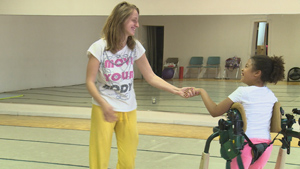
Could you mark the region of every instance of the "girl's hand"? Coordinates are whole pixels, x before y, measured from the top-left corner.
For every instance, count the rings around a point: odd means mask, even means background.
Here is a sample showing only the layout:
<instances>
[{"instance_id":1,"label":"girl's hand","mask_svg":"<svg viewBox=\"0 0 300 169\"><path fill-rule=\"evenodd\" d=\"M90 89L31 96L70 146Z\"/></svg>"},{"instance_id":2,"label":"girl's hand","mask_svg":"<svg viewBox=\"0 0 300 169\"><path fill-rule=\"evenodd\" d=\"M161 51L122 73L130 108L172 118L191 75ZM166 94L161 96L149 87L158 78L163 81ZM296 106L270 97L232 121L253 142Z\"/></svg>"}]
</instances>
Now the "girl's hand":
<instances>
[{"instance_id":1,"label":"girl's hand","mask_svg":"<svg viewBox=\"0 0 300 169\"><path fill-rule=\"evenodd\" d=\"M200 95L200 89L198 89L194 87L185 87L187 88L183 88L185 95L186 99L187 98L195 96Z\"/></svg>"},{"instance_id":2,"label":"girl's hand","mask_svg":"<svg viewBox=\"0 0 300 169\"><path fill-rule=\"evenodd\" d=\"M194 94L197 95L201 95L201 92L202 88L194 88Z\"/></svg>"},{"instance_id":3,"label":"girl's hand","mask_svg":"<svg viewBox=\"0 0 300 169\"><path fill-rule=\"evenodd\" d=\"M180 89L179 94L181 97L187 98L195 96L194 88L192 87L184 87Z\"/></svg>"},{"instance_id":4,"label":"girl's hand","mask_svg":"<svg viewBox=\"0 0 300 169\"><path fill-rule=\"evenodd\" d=\"M104 106L102 106L103 110L103 114L105 119L107 122L112 122L110 123L115 122L118 120L118 119L116 115L116 112L114 111L112 106L108 104Z\"/></svg>"}]
</instances>

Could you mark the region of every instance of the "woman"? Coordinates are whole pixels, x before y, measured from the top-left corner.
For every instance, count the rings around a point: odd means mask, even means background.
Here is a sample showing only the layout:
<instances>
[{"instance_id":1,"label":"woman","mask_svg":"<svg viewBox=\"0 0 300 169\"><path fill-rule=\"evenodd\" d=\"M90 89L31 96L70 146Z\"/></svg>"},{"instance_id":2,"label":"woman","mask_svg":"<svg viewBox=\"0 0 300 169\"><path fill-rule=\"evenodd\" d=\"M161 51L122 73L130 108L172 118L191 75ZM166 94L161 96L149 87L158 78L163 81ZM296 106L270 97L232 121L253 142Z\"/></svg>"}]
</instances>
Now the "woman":
<instances>
[{"instance_id":1,"label":"woman","mask_svg":"<svg viewBox=\"0 0 300 169\"><path fill-rule=\"evenodd\" d=\"M115 132L117 141L118 151L118 160L117 169L133 169L135 166L135 159L138 142L138 138L136 114L137 103L133 86L134 79L133 64L136 64L146 81L151 85L155 87L183 97L187 95L186 90L192 88L184 88L180 89L166 82L162 79L154 74L149 64L145 54L145 50L139 41L134 39L135 30L139 27L139 10L135 5L125 2L120 2L113 10L111 14L108 18L102 30L103 36L101 39L92 44L88 50L88 55L89 59L87 67L86 82L87 88L93 99L91 122L90 141L90 169L107 169L109 161L111 144L113 132Z\"/></svg>"}]
</instances>

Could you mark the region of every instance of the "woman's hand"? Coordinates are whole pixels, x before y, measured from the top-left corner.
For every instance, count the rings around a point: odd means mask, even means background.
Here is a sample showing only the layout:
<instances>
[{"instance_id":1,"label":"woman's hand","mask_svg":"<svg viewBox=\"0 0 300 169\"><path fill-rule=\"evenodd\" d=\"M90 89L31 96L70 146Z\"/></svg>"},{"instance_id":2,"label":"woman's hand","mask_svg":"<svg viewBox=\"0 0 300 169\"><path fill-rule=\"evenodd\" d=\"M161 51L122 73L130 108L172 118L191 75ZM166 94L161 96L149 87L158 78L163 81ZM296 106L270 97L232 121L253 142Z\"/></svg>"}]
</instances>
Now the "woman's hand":
<instances>
[{"instance_id":1,"label":"woman's hand","mask_svg":"<svg viewBox=\"0 0 300 169\"><path fill-rule=\"evenodd\" d=\"M198 95L198 93L196 92L194 87L185 87L181 88L178 92L178 95L182 96L180 97L187 98L192 97Z\"/></svg>"},{"instance_id":2,"label":"woman's hand","mask_svg":"<svg viewBox=\"0 0 300 169\"><path fill-rule=\"evenodd\" d=\"M103 106L102 105L103 113L104 117L107 122L111 122L112 123L117 121L118 119L115 111L114 111L112 106L108 104L107 104Z\"/></svg>"}]
</instances>

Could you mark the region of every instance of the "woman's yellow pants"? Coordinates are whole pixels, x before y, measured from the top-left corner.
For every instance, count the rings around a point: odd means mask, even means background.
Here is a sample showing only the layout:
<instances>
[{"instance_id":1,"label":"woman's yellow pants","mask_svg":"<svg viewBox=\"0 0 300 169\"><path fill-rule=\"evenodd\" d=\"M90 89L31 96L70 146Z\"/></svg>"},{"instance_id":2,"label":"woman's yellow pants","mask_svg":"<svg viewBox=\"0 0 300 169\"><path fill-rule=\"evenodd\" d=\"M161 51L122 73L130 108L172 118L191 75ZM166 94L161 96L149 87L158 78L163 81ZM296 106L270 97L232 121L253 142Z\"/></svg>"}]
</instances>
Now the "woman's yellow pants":
<instances>
[{"instance_id":1,"label":"woman's yellow pants","mask_svg":"<svg viewBox=\"0 0 300 169\"><path fill-rule=\"evenodd\" d=\"M117 142L118 152L118 158L117 169L135 169L135 160L138 143L137 118L136 120L136 110L129 112L117 112L118 121L112 123L105 121L102 111L101 107L94 104L92 108L91 123L90 136L89 155L90 169L107 169L108 167L112 140L113 132L115 132Z\"/></svg>"}]
</instances>

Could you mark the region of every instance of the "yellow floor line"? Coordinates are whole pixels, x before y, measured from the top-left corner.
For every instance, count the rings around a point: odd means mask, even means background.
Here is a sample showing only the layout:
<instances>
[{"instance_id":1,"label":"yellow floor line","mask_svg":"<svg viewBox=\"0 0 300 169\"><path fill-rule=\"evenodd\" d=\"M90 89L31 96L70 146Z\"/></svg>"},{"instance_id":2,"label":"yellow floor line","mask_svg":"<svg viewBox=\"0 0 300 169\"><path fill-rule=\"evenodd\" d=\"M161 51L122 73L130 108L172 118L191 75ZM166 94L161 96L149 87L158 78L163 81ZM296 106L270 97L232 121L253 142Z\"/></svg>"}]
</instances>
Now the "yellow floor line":
<instances>
[{"instance_id":1,"label":"yellow floor line","mask_svg":"<svg viewBox=\"0 0 300 169\"><path fill-rule=\"evenodd\" d=\"M10 99L13 98L22 97L25 95L6 95L8 96L4 95L6 97L0 97L0 100ZM0 94L0 96L1 96L1 95Z\"/></svg>"},{"instance_id":2,"label":"yellow floor line","mask_svg":"<svg viewBox=\"0 0 300 169\"><path fill-rule=\"evenodd\" d=\"M63 118L57 117L46 117L26 116L4 115L0 115L0 125L15 126L33 127L46 128L67 129L76 130L90 130L90 120L88 119ZM150 123L138 123L139 134L144 135L162 136L177 137L187 138L206 139L213 133L213 128L211 127L198 126L180 125L172 124ZM298 147L298 139L292 139L291 146ZM281 145L281 143L278 139L274 143L274 145ZM271 135L273 139L277 134L273 133ZM281 134L276 138L281 138L282 136ZM214 139L218 141L218 138Z\"/></svg>"}]
</instances>

